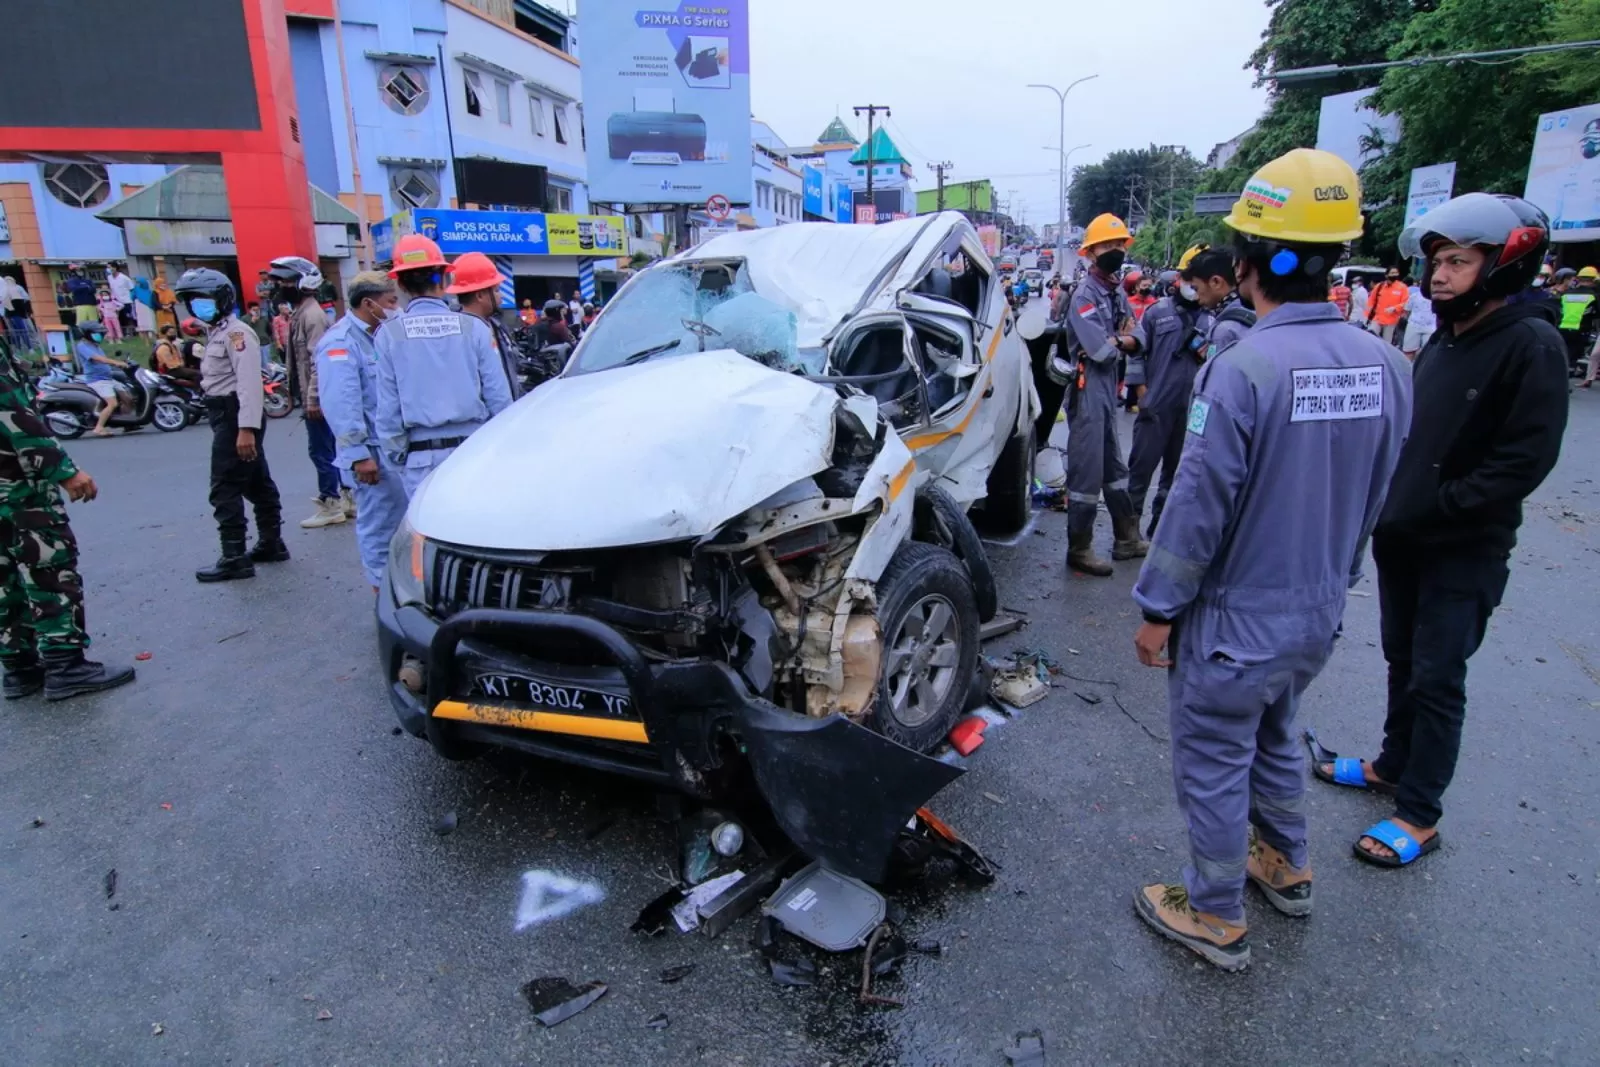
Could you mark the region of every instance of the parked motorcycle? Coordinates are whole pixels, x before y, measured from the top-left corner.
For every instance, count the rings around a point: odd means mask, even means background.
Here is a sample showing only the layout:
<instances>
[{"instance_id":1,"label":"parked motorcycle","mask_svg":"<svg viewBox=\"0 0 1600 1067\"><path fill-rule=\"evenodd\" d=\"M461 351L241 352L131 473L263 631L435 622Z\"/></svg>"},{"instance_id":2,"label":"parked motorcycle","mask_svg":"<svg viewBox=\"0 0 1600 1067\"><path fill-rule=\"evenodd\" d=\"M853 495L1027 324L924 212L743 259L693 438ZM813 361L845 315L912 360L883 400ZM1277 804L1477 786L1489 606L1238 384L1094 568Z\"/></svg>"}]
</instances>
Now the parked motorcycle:
<instances>
[{"instance_id":1,"label":"parked motorcycle","mask_svg":"<svg viewBox=\"0 0 1600 1067\"><path fill-rule=\"evenodd\" d=\"M131 371L113 370L113 379L131 394L131 404L127 409L119 402L106 427L134 430L153 424L162 432L177 432L190 424L189 415L183 403L169 387L164 387L160 377L146 368L138 367ZM75 439L94 428L103 400L84 380L54 372L40 381L37 396L39 411L53 434L62 439Z\"/></svg>"},{"instance_id":2,"label":"parked motorcycle","mask_svg":"<svg viewBox=\"0 0 1600 1067\"><path fill-rule=\"evenodd\" d=\"M292 412L294 405L289 389L288 370L281 364L272 361L263 375L264 401L264 412L267 417L277 419L284 418Z\"/></svg>"},{"instance_id":3,"label":"parked motorcycle","mask_svg":"<svg viewBox=\"0 0 1600 1067\"><path fill-rule=\"evenodd\" d=\"M183 378L175 378L165 373L161 373L162 396L171 394L183 405L189 424L193 425L205 420L206 412L203 396L197 383Z\"/></svg>"}]
</instances>

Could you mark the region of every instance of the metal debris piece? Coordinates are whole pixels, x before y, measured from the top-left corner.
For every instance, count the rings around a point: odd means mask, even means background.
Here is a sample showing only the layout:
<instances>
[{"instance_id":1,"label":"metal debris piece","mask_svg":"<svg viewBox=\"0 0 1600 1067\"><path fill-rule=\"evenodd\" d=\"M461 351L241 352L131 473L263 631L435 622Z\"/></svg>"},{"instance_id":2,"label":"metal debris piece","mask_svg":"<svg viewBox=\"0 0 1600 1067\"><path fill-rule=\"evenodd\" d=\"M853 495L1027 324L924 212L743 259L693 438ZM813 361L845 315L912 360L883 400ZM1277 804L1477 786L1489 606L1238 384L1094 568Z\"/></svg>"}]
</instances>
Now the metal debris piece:
<instances>
[{"instance_id":1,"label":"metal debris piece","mask_svg":"<svg viewBox=\"0 0 1600 1067\"><path fill-rule=\"evenodd\" d=\"M521 987L521 992L532 1008L536 1020L545 1027L553 1027L588 1008L605 994L608 988L603 982L594 981L575 987L564 977L546 977L532 980Z\"/></svg>"},{"instance_id":2,"label":"metal debris piece","mask_svg":"<svg viewBox=\"0 0 1600 1067\"><path fill-rule=\"evenodd\" d=\"M696 965L691 963L669 967L660 972L659 981L664 984L675 984L693 972Z\"/></svg>"},{"instance_id":3,"label":"metal debris piece","mask_svg":"<svg viewBox=\"0 0 1600 1067\"><path fill-rule=\"evenodd\" d=\"M1014 1045L1006 1047L1003 1051L1008 1063L1015 1067L1041 1067L1045 1064L1044 1047L1042 1033L1036 1030L1027 1032L1018 1032Z\"/></svg>"},{"instance_id":4,"label":"metal debris piece","mask_svg":"<svg viewBox=\"0 0 1600 1067\"><path fill-rule=\"evenodd\" d=\"M763 912L774 917L789 932L828 951L842 952L861 946L886 915L886 902L883 896L866 883L825 868L818 862L814 862L783 883L763 905Z\"/></svg>"},{"instance_id":5,"label":"metal debris piece","mask_svg":"<svg viewBox=\"0 0 1600 1067\"><path fill-rule=\"evenodd\" d=\"M117 889L118 876L116 868L111 868L104 877L103 882L106 897L108 900L114 897Z\"/></svg>"},{"instance_id":6,"label":"metal debris piece","mask_svg":"<svg viewBox=\"0 0 1600 1067\"><path fill-rule=\"evenodd\" d=\"M992 639L1020 630L1026 623L1025 619L1006 615L998 615L988 622L980 625L979 632L980 642L986 642Z\"/></svg>"},{"instance_id":7,"label":"metal debris piece","mask_svg":"<svg viewBox=\"0 0 1600 1067\"><path fill-rule=\"evenodd\" d=\"M672 916L681 933L689 933L700 926L700 909L708 905L744 877L742 871L733 871L701 883L687 892L683 900L672 908Z\"/></svg>"},{"instance_id":8,"label":"metal debris piece","mask_svg":"<svg viewBox=\"0 0 1600 1067\"><path fill-rule=\"evenodd\" d=\"M885 937L895 935L891 924L884 923L877 926L869 938L863 959L861 984L859 999L862 1004L898 1007L903 1007L903 1002L896 998L883 996L872 992L871 981L875 972L874 959L880 943Z\"/></svg>"},{"instance_id":9,"label":"metal debris piece","mask_svg":"<svg viewBox=\"0 0 1600 1067\"><path fill-rule=\"evenodd\" d=\"M659 1013L647 1021L646 1026L653 1030L665 1030L670 1024L669 1016L665 1013Z\"/></svg>"},{"instance_id":10,"label":"metal debris piece","mask_svg":"<svg viewBox=\"0 0 1600 1067\"><path fill-rule=\"evenodd\" d=\"M769 891L792 861L793 853L786 851L772 857L725 888L712 899L699 906L700 931L708 937L717 937L735 921L755 906L761 896Z\"/></svg>"},{"instance_id":11,"label":"metal debris piece","mask_svg":"<svg viewBox=\"0 0 1600 1067\"><path fill-rule=\"evenodd\" d=\"M1075 691L1076 696L1088 704L1095 705L1101 703L1103 698L1098 695L1091 692L1081 691Z\"/></svg>"}]
</instances>

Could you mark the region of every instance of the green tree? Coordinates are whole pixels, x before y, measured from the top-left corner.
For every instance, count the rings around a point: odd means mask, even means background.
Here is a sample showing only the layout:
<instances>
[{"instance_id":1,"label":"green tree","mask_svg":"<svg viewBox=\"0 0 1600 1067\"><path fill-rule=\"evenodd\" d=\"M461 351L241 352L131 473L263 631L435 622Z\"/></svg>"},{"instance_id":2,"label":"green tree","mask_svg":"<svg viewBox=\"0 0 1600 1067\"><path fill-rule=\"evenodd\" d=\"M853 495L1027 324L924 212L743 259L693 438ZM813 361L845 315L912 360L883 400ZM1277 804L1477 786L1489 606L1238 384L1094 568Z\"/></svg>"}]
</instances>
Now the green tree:
<instances>
[{"instance_id":1,"label":"green tree","mask_svg":"<svg viewBox=\"0 0 1600 1067\"><path fill-rule=\"evenodd\" d=\"M1600 53L1586 49L1534 56L1524 61L1530 71L1552 76L1552 88L1560 95L1573 101L1573 107L1600 101ZM1600 4L1592 0L1558 0L1548 26L1548 43L1600 40Z\"/></svg>"},{"instance_id":2,"label":"green tree","mask_svg":"<svg viewBox=\"0 0 1600 1067\"><path fill-rule=\"evenodd\" d=\"M1108 212L1124 218L1129 215L1130 190L1136 216L1166 216L1168 198L1180 197L1180 191L1192 190L1202 166L1186 149L1151 145L1148 149L1122 150L1111 153L1101 162L1074 169L1069 189L1070 216L1074 224L1082 227L1097 215Z\"/></svg>"},{"instance_id":3,"label":"green tree","mask_svg":"<svg viewBox=\"0 0 1600 1067\"><path fill-rule=\"evenodd\" d=\"M1566 97L1557 87L1564 78L1591 79L1594 72L1524 59L1490 64L1468 62L1394 68L1387 72L1373 103L1382 111L1399 116L1404 134L1361 173L1365 202L1378 207L1368 213L1366 247L1382 259L1397 258L1396 241L1403 220L1410 173L1415 167L1450 161L1456 162L1455 190L1520 194L1524 189L1537 116L1542 112L1593 101ZM1571 0L1441 0L1436 9L1413 17L1391 54L1394 59L1496 49L1550 42L1556 9Z\"/></svg>"}]
</instances>

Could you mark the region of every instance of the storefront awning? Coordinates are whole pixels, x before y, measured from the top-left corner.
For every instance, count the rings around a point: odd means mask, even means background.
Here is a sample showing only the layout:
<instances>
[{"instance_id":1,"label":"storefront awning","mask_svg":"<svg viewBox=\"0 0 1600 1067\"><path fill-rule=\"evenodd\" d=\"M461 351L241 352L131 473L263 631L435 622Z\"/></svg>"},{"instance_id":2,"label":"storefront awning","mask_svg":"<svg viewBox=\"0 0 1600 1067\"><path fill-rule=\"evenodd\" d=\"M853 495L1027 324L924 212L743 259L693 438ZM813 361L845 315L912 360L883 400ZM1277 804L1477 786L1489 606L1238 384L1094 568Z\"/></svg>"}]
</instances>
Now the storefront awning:
<instances>
[{"instance_id":1,"label":"storefront awning","mask_svg":"<svg viewBox=\"0 0 1600 1067\"><path fill-rule=\"evenodd\" d=\"M232 221L221 165L196 164L182 167L98 213L98 218L115 223L131 221ZM313 185L310 189L314 224L360 226L359 216L332 196Z\"/></svg>"}]
</instances>

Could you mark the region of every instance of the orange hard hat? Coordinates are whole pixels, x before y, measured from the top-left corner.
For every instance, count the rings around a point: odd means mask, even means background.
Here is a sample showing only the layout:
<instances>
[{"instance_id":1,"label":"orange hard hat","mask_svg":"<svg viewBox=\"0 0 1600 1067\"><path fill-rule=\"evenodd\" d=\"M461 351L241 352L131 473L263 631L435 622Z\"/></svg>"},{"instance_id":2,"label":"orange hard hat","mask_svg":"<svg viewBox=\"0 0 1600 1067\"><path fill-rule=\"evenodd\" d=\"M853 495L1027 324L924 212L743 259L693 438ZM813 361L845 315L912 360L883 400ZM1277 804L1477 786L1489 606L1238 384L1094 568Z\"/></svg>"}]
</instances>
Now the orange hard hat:
<instances>
[{"instance_id":1,"label":"orange hard hat","mask_svg":"<svg viewBox=\"0 0 1600 1067\"><path fill-rule=\"evenodd\" d=\"M488 256L480 252L469 252L457 258L451 266L453 282L446 292L458 295L477 292L496 287L505 280Z\"/></svg>"},{"instance_id":2,"label":"orange hard hat","mask_svg":"<svg viewBox=\"0 0 1600 1067\"><path fill-rule=\"evenodd\" d=\"M394 248L393 267L390 272L390 276L395 276L404 271L433 268L438 269L448 269L448 264L438 246L434 241L420 234L413 233L402 236L397 240Z\"/></svg>"},{"instance_id":3,"label":"orange hard hat","mask_svg":"<svg viewBox=\"0 0 1600 1067\"><path fill-rule=\"evenodd\" d=\"M1133 236L1123 220L1110 213L1103 213L1092 220L1086 228L1080 247L1086 249L1101 243L1118 242L1128 244L1132 242Z\"/></svg>"}]
</instances>

